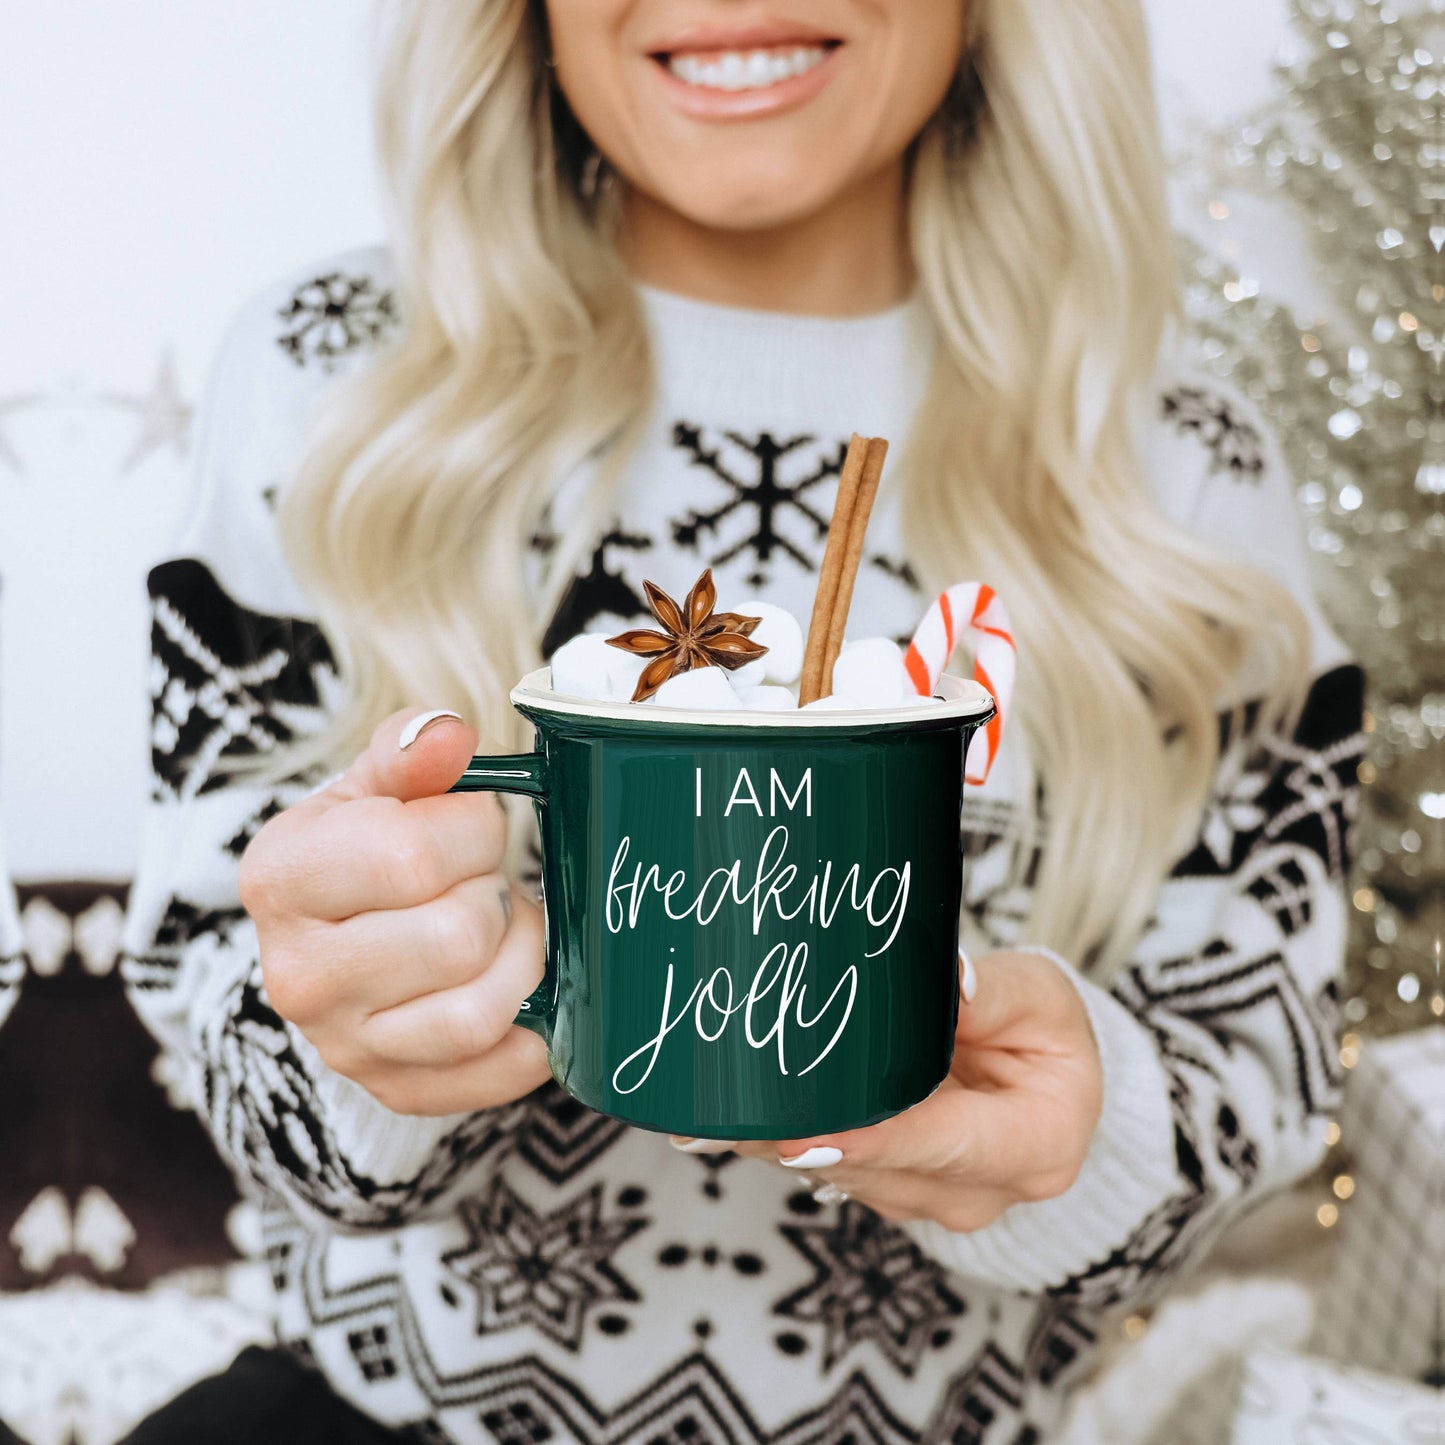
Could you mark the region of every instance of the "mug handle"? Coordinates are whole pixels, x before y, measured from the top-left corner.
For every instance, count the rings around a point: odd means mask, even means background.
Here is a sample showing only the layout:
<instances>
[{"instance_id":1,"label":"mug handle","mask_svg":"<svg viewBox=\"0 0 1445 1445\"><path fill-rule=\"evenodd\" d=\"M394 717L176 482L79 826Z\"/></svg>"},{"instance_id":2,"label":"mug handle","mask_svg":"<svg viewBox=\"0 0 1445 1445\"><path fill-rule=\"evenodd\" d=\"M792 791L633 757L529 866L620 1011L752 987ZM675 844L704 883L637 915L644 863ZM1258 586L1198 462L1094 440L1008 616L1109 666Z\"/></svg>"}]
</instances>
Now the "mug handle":
<instances>
[{"instance_id":1,"label":"mug handle","mask_svg":"<svg viewBox=\"0 0 1445 1445\"><path fill-rule=\"evenodd\" d=\"M533 752L524 754L473 757L460 778L448 792L489 792L523 795L542 805L548 801L546 758L542 753ZM556 992L556 972L549 948L545 960L543 981L520 1007L515 1023L541 1036L549 1045L555 1016Z\"/></svg>"}]
</instances>

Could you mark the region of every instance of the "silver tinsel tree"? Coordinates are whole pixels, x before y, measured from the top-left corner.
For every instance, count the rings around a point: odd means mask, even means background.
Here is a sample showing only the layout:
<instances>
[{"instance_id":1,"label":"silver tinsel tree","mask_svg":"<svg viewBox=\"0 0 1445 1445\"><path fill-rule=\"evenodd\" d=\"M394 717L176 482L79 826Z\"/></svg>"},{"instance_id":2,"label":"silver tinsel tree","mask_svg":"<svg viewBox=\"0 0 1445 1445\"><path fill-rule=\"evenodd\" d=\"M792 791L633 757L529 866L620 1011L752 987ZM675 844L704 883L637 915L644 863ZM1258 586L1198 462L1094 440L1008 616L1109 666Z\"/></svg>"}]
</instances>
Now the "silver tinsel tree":
<instances>
[{"instance_id":1,"label":"silver tinsel tree","mask_svg":"<svg viewBox=\"0 0 1445 1445\"><path fill-rule=\"evenodd\" d=\"M1283 99L1232 134L1215 137L1196 157L1196 177L1212 188L1214 214L1227 214L1226 189L1269 195L1297 207L1312 231L1319 268L1330 293L1329 321L1299 317L1201 247L1186 246L1187 309L1208 363L1248 392L1275 427L1298 484L1322 602L1335 628L1368 669L1369 757L1360 769L1366 799L1356 834L1353 948L1345 1017L1360 1032L1391 1032L1445 1017L1445 503L1445 0L1400 12L1384 0L1294 0L1301 55L1282 69Z\"/></svg>"}]
</instances>

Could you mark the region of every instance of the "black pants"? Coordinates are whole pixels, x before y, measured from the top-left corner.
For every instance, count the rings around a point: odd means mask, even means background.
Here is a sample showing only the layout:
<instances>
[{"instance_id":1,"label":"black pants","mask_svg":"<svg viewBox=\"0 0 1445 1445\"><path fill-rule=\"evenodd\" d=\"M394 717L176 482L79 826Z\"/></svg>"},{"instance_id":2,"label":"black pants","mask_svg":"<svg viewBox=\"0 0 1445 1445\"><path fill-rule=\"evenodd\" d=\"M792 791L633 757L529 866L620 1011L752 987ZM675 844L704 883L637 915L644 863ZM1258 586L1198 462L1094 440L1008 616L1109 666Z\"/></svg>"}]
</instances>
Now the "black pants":
<instances>
[{"instance_id":1,"label":"black pants","mask_svg":"<svg viewBox=\"0 0 1445 1445\"><path fill-rule=\"evenodd\" d=\"M25 1445L25 1443L6 1426L3 1421L0 1421L0 1445Z\"/></svg>"},{"instance_id":2,"label":"black pants","mask_svg":"<svg viewBox=\"0 0 1445 1445\"><path fill-rule=\"evenodd\" d=\"M337 1396L318 1372L304 1367L284 1352L248 1347L225 1373L199 1382L140 1424L122 1445L395 1445L406 1438L374 1423Z\"/></svg>"}]
</instances>

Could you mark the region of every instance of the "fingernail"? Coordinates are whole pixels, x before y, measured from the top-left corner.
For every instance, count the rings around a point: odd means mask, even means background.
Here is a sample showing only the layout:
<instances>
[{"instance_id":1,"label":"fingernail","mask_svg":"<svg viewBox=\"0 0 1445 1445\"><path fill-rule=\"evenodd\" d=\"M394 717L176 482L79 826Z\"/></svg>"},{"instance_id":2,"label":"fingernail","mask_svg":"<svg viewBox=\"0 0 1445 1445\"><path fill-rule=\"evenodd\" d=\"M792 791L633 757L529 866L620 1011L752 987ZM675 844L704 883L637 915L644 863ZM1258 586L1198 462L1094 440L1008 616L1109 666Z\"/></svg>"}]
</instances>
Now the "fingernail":
<instances>
[{"instance_id":1,"label":"fingernail","mask_svg":"<svg viewBox=\"0 0 1445 1445\"><path fill-rule=\"evenodd\" d=\"M407 750L428 727L439 720L445 718L462 721L460 713L447 709L437 709L420 714L409 721L402 730L398 740L399 750Z\"/></svg>"},{"instance_id":2,"label":"fingernail","mask_svg":"<svg viewBox=\"0 0 1445 1445\"><path fill-rule=\"evenodd\" d=\"M961 968L961 993L965 1003L971 1003L976 995L978 986L977 974L974 966L966 953L960 950L959 956Z\"/></svg>"},{"instance_id":3,"label":"fingernail","mask_svg":"<svg viewBox=\"0 0 1445 1445\"><path fill-rule=\"evenodd\" d=\"M828 1168L841 1162L843 1155L841 1150L831 1146L819 1146L807 1150L802 1154L791 1157L781 1157L779 1161L783 1166L793 1169L813 1169Z\"/></svg>"},{"instance_id":4,"label":"fingernail","mask_svg":"<svg viewBox=\"0 0 1445 1445\"><path fill-rule=\"evenodd\" d=\"M669 1142L673 1148L681 1152L692 1154L718 1154L731 1152L735 1146L732 1141L697 1138L689 1138L681 1136L669 1136Z\"/></svg>"}]
</instances>

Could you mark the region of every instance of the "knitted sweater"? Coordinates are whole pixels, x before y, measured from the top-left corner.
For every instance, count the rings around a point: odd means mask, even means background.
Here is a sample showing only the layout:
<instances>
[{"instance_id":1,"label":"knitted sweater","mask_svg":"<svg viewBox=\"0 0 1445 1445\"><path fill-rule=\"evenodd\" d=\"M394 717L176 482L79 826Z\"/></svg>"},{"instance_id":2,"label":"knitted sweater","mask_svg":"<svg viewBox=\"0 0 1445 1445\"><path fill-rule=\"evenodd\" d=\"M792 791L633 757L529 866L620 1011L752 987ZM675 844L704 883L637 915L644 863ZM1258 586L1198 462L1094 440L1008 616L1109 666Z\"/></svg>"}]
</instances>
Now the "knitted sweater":
<instances>
[{"instance_id":1,"label":"knitted sweater","mask_svg":"<svg viewBox=\"0 0 1445 1445\"><path fill-rule=\"evenodd\" d=\"M172 557L151 572L154 788L127 925L123 973L138 1013L188 1072L195 1104L244 1183L263 1199L281 1336L365 1412L424 1441L948 1441L1022 1445L1052 1428L1109 1307L1141 1301L1198 1259L1228 1221L1314 1165L1337 1090L1334 1001L1345 932L1342 887L1360 744L1361 680L1312 607L1286 474L1243 404L1201 380L1163 380L1144 449L1163 510L1228 552L1281 576L1311 615L1316 682L1294 738L1264 736L1253 720L1231 737L1194 845L1175 863L1132 961L1107 989L1072 970L1101 1047L1104 1113L1078 1181L1059 1199L1019 1205L974 1234L886 1222L859 1203L818 1204L799 1180L756 1160L677 1154L663 1138L587 1110L550 1083L513 1105L438 1121L398 1117L328 1067L266 1000L254 927L237 900L237 860L260 826L318 780L265 789L215 776L218 757L264 749L318 723L340 694L331 652L279 550L272 509L318 397L400 325L385 252L364 250L283 283L244 309L224 342L204 408L194 508ZM846 437L854 430L902 439L927 370L932 333L917 301L859 319L799 318L720 307L641 288L661 384L651 423L605 529L545 632L545 646L640 615L643 574L680 588L711 564L722 599L759 595L807 616ZM1024 796L1020 738L1006 735L993 776L965 802L966 932L978 948L1018 942L1033 867L1011 868ZM852 610L858 634L908 635L925 606L886 489L874 519ZM586 482L567 480L553 514ZM545 517L532 547L553 545Z\"/></svg>"},{"instance_id":2,"label":"knitted sweater","mask_svg":"<svg viewBox=\"0 0 1445 1445\"><path fill-rule=\"evenodd\" d=\"M26 968L23 933L14 890L5 863L3 848L0 848L0 1025L4 1022L17 1001Z\"/></svg>"}]
</instances>

